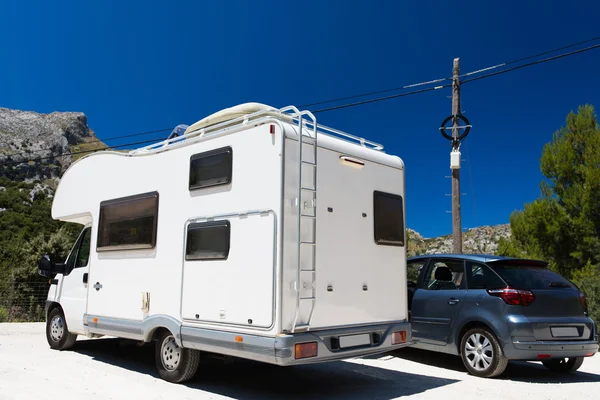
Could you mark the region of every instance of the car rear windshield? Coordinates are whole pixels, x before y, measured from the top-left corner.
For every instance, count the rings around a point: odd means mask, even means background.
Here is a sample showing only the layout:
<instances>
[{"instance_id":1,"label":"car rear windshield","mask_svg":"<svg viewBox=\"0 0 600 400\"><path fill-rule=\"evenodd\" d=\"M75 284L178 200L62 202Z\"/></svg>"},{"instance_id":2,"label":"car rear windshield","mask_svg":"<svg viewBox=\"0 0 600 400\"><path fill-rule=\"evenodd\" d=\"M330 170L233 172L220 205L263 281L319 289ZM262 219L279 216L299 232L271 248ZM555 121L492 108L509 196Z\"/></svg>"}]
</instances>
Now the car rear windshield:
<instances>
[{"instance_id":1,"label":"car rear windshield","mask_svg":"<svg viewBox=\"0 0 600 400\"><path fill-rule=\"evenodd\" d=\"M501 264L493 263L491 266L506 282L510 286L516 289L548 289L575 288L570 282L558 274L544 267L536 266L513 264Z\"/></svg>"}]
</instances>

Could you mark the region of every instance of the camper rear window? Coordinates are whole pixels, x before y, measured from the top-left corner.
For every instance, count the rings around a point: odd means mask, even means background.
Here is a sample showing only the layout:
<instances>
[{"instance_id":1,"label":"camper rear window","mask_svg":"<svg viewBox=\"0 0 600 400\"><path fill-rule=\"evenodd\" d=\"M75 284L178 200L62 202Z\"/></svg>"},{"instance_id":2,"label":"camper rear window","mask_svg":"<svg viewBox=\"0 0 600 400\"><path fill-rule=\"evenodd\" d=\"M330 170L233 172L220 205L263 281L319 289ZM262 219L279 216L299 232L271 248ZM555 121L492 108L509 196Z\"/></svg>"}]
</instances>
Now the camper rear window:
<instances>
[{"instance_id":1,"label":"camper rear window","mask_svg":"<svg viewBox=\"0 0 600 400\"><path fill-rule=\"evenodd\" d=\"M186 260L190 261L199 260L212 260L227 259L230 247L230 221L212 221L210 222L198 223L190 224L187 231Z\"/></svg>"},{"instance_id":2,"label":"camper rear window","mask_svg":"<svg viewBox=\"0 0 600 400\"><path fill-rule=\"evenodd\" d=\"M232 175L232 147L225 147L198 154L192 156L190 160L189 190L193 190L203 188L221 185L225 185L231 183Z\"/></svg>"},{"instance_id":3,"label":"camper rear window","mask_svg":"<svg viewBox=\"0 0 600 400\"><path fill-rule=\"evenodd\" d=\"M97 246L97 251L143 249L154 248L156 243L158 208L158 192L152 192L128 197L105 201L100 204L100 213Z\"/></svg>"},{"instance_id":4,"label":"camper rear window","mask_svg":"<svg viewBox=\"0 0 600 400\"><path fill-rule=\"evenodd\" d=\"M400 246L404 246L404 223L403 200L402 196L376 191L374 193L374 234L376 243L381 245Z\"/></svg>"}]
</instances>

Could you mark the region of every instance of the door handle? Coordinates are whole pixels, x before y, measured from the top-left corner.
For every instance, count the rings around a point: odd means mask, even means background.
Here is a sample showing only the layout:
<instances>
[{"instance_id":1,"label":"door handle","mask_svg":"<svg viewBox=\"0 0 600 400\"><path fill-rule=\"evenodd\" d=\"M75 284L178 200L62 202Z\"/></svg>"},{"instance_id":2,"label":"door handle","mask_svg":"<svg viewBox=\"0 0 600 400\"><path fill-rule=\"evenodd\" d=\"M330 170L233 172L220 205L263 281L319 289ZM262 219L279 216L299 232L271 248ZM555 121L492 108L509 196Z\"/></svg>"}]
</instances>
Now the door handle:
<instances>
[{"instance_id":1,"label":"door handle","mask_svg":"<svg viewBox=\"0 0 600 400\"><path fill-rule=\"evenodd\" d=\"M86 284L88 283L88 273L84 273L83 276L83 283Z\"/></svg>"},{"instance_id":2,"label":"door handle","mask_svg":"<svg viewBox=\"0 0 600 400\"><path fill-rule=\"evenodd\" d=\"M460 300L455 298L452 298L448 300L448 304L450 305L454 305L458 304Z\"/></svg>"}]
</instances>

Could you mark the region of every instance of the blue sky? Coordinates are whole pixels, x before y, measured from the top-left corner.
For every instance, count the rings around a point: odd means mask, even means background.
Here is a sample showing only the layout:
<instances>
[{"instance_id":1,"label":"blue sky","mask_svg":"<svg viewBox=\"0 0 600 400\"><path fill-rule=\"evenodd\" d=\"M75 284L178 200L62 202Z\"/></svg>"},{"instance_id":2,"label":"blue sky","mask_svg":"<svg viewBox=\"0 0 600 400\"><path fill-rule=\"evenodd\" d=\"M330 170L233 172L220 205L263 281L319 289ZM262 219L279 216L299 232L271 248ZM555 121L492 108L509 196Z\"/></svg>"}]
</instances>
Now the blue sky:
<instances>
[{"instance_id":1,"label":"blue sky","mask_svg":"<svg viewBox=\"0 0 600 400\"><path fill-rule=\"evenodd\" d=\"M279 107L303 104L450 76L453 57L460 57L463 73L600 35L597 18L600 12L600 1L370 1L366 2L336 1L271 2L258 1L169 1L61 1L59 6L47 1L1 2L0 7L0 35L3 39L0 67L0 106L41 112L78 111L86 112L89 124L100 139L191 123L217 110L253 100ZM508 222L509 214L539 196L539 159L543 146L563 123L568 112L587 102L600 107L600 81L597 74L600 49L462 86L462 109L474 126L463 148L462 211L464 227ZM401 156L405 160L407 177L407 224L428 237L451 233L449 162L449 144L439 134L438 125L451 112L450 88L363 106L319 114L319 122L385 144L387 152ZM109 142L116 146L128 140Z\"/></svg>"}]
</instances>

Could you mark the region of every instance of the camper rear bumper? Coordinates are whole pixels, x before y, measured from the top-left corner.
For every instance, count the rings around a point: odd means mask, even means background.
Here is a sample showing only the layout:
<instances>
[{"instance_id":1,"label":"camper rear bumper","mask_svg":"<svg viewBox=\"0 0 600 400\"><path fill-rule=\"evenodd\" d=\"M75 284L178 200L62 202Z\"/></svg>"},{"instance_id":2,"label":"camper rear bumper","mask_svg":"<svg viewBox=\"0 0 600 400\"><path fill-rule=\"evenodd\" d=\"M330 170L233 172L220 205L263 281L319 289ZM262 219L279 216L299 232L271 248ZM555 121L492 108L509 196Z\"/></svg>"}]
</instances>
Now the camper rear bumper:
<instances>
[{"instance_id":1,"label":"camper rear bumper","mask_svg":"<svg viewBox=\"0 0 600 400\"><path fill-rule=\"evenodd\" d=\"M290 334L281 334L275 337L268 337L209 330L185 326L181 328L181 335L183 346L200 350L284 366L307 364L361 357L381 353L408 346L412 343L410 324L407 321L387 324L344 328L338 328ZM307 343L316 344L317 354L306 358L297 358L295 353L296 345ZM392 344L393 333L405 331L405 341L397 344Z\"/></svg>"},{"instance_id":2,"label":"camper rear bumper","mask_svg":"<svg viewBox=\"0 0 600 400\"><path fill-rule=\"evenodd\" d=\"M338 360L358 357L376 354L411 345L411 334L410 323L405 322L391 324L326 330L293 334L277 337L275 342L276 356L279 352L279 357L276 357L276 364L281 365L296 365ZM312 357L296 359L295 350L296 344L317 342L317 355ZM392 333L405 331L406 341L398 344L392 344Z\"/></svg>"}]
</instances>

